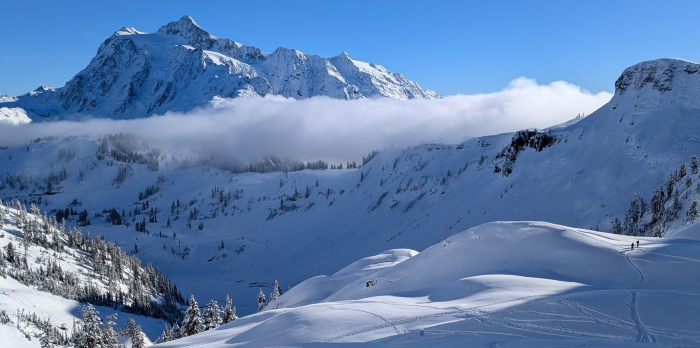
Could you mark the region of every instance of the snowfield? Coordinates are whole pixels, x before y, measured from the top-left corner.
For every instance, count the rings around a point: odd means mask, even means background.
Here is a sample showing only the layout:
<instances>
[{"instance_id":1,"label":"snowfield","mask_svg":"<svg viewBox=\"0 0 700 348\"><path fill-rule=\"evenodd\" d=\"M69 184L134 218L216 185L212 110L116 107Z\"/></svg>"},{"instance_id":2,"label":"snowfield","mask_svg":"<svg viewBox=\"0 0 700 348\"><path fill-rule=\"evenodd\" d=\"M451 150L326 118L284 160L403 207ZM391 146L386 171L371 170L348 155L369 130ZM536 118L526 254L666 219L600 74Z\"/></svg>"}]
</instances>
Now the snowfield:
<instances>
[{"instance_id":1,"label":"snowfield","mask_svg":"<svg viewBox=\"0 0 700 348\"><path fill-rule=\"evenodd\" d=\"M365 258L332 275L315 277L301 283L270 304L263 312L245 317L212 331L162 344L163 347L284 346L320 346L330 343L367 343L371 346L539 347L560 346L613 347L637 346L641 343L688 347L700 345L700 321L696 314L700 308L699 260L691 257L700 253L700 242L680 239L639 238L640 247L629 248L638 239L540 222L494 222L461 232L419 253L406 250L391 250L373 257Z\"/></svg>"}]
</instances>

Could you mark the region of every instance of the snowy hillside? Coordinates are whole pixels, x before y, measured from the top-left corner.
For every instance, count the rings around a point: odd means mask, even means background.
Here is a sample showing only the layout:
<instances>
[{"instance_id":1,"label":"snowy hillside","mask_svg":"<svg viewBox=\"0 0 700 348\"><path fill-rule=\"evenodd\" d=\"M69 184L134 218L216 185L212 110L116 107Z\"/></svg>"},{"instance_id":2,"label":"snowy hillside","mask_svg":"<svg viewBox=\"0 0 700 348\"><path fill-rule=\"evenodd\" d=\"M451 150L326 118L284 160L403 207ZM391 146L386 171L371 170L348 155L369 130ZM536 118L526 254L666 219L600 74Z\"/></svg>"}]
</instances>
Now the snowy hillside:
<instances>
[{"instance_id":1,"label":"snowy hillside","mask_svg":"<svg viewBox=\"0 0 700 348\"><path fill-rule=\"evenodd\" d=\"M636 238L533 222L497 222L479 226L451 236L419 253L406 250L393 250L361 260L329 276L319 276L303 282L272 302L260 313L243 318L213 331L163 344L163 347L275 346L279 345L314 346L336 343L365 343L370 346L513 347L557 347L568 346L605 347L634 347L658 344L681 347L698 346L700 342L697 314L700 304L696 299L700 294L698 259L694 256L700 252L700 242L676 239Z\"/></svg>"},{"instance_id":2,"label":"snowy hillside","mask_svg":"<svg viewBox=\"0 0 700 348\"><path fill-rule=\"evenodd\" d=\"M166 323L180 320L183 301L176 287L172 289L169 279L149 264L143 269L139 259L125 253L113 243L106 242L100 237L91 238L88 233L84 238L80 231L56 225L54 220L42 215L34 205L29 214L20 203L12 203L5 207L0 201L0 329L4 337L12 338L13 347L37 346L46 339L58 345L65 345L71 338L76 339L78 330L73 322L77 319L84 328L86 303L93 304L101 314L97 321L106 323L111 320L115 330L122 329L129 318L134 319L145 333L153 339L157 338Z\"/></svg>"},{"instance_id":3,"label":"snowy hillside","mask_svg":"<svg viewBox=\"0 0 700 348\"><path fill-rule=\"evenodd\" d=\"M693 169L691 156L700 152L697 131L700 111L691 98L675 97L693 93L698 82L692 68L697 64L676 60L664 60L644 63L626 70L647 74L646 66L671 68L670 90L661 91L651 82L619 90L609 104L576 123L547 131L525 131L473 139L460 144L426 144L403 150L389 148L368 156L361 169L343 162L342 169L328 169L326 162L301 164L276 158L244 166L221 153L204 153L188 149L160 149L159 145L130 135L104 136L98 139L76 137L39 139L32 143L0 151L0 198L6 201L18 199L34 204L53 215L70 207L74 199L87 214L91 233L100 233L172 276L185 295L195 294L200 301L215 299L222 303L229 293L243 315L255 312L259 286L269 288L276 278L284 290L316 275L332 273L355 260L390 249L405 248L420 250L461 230L487 222L505 220L535 220L606 231L617 230L623 234L674 235L695 239L700 237L692 204L700 198L700 174ZM69 225L79 224L79 215L62 214ZM625 73L623 80L636 81L636 75ZM663 194L654 194L662 184Z\"/></svg>"},{"instance_id":4,"label":"snowy hillside","mask_svg":"<svg viewBox=\"0 0 700 348\"><path fill-rule=\"evenodd\" d=\"M203 106L217 96L226 98L277 95L299 99L318 96L346 99L385 97L400 99L423 98L437 98L435 92L422 90L419 85L400 74L392 73L381 66L356 60L344 53L329 59L280 47L272 53L263 53L257 48L213 36L197 25L191 17L185 16L178 21L169 23L154 33L145 33L132 28L122 28L104 42L89 65L61 88L22 95L17 102L8 102L6 108L22 108L34 120L92 116L118 118L134 118L174 111L183 111Z\"/></svg>"}]
</instances>

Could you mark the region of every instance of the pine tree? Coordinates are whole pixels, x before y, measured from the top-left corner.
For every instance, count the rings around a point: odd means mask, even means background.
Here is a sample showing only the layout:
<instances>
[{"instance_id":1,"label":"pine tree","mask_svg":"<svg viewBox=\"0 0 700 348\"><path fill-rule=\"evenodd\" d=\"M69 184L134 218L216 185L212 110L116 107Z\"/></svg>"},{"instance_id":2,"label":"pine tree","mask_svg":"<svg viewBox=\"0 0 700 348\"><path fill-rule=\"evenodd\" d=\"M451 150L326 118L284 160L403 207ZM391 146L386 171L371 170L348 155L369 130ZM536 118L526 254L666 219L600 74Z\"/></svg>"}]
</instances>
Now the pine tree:
<instances>
[{"instance_id":1,"label":"pine tree","mask_svg":"<svg viewBox=\"0 0 700 348\"><path fill-rule=\"evenodd\" d=\"M175 340L183 337L181 333L181 328L178 323L175 323L171 329L169 333L169 336L170 340Z\"/></svg>"},{"instance_id":2,"label":"pine tree","mask_svg":"<svg viewBox=\"0 0 700 348\"><path fill-rule=\"evenodd\" d=\"M182 337L193 335L198 333L204 331L204 325L198 305L193 294L189 301L189 306L185 313L184 319L183 319L180 331Z\"/></svg>"},{"instance_id":3,"label":"pine tree","mask_svg":"<svg viewBox=\"0 0 700 348\"><path fill-rule=\"evenodd\" d=\"M104 343L103 348L118 348L119 344L116 333L113 328L115 324L114 320L118 319L117 318L117 314L115 313L106 318L106 320L103 326L102 339Z\"/></svg>"},{"instance_id":4,"label":"pine tree","mask_svg":"<svg viewBox=\"0 0 700 348\"><path fill-rule=\"evenodd\" d=\"M666 200L665 192L662 186L660 186L655 189L650 202L651 213L652 215L651 222L652 224L657 221L661 220L664 212L664 207Z\"/></svg>"},{"instance_id":5,"label":"pine tree","mask_svg":"<svg viewBox=\"0 0 700 348\"><path fill-rule=\"evenodd\" d=\"M237 319L236 312L236 307L232 305L232 300L228 295L227 293L226 300L226 304L222 312L223 317L222 319L222 323L225 324Z\"/></svg>"},{"instance_id":6,"label":"pine tree","mask_svg":"<svg viewBox=\"0 0 700 348\"><path fill-rule=\"evenodd\" d=\"M266 300L264 293L263 294L262 289L260 289L258 297L258 312L262 311L265 306Z\"/></svg>"},{"instance_id":7,"label":"pine tree","mask_svg":"<svg viewBox=\"0 0 700 348\"><path fill-rule=\"evenodd\" d=\"M698 201L694 200L687 212L686 215L686 221L692 224L698 216L699 215L698 208Z\"/></svg>"},{"instance_id":8,"label":"pine tree","mask_svg":"<svg viewBox=\"0 0 700 348\"><path fill-rule=\"evenodd\" d=\"M698 160L698 156L696 155L692 155L691 158L691 165L690 163L691 170L691 174L696 175L698 174L698 167L699 169Z\"/></svg>"},{"instance_id":9,"label":"pine tree","mask_svg":"<svg viewBox=\"0 0 700 348\"><path fill-rule=\"evenodd\" d=\"M156 341L156 343L162 343L167 342L171 340L170 336L171 334L171 328L167 325L169 324L165 324L164 329L161 335Z\"/></svg>"},{"instance_id":10,"label":"pine tree","mask_svg":"<svg viewBox=\"0 0 700 348\"><path fill-rule=\"evenodd\" d=\"M216 328L222 324L221 312L217 302L212 299L206 307L204 308L203 315L205 330L208 330Z\"/></svg>"},{"instance_id":11,"label":"pine tree","mask_svg":"<svg viewBox=\"0 0 700 348\"><path fill-rule=\"evenodd\" d=\"M41 336L40 340L40 344L41 348L52 348L54 347L53 343L54 339L51 329L51 325L46 325L44 329L43 335Z\"/></svg>"},{"instance_id":12,"label":"pine tree","mask_svg":"<svg viewBox=\"0 0 700 348\"><path fill-rule=\"evenodd\" d=\"M91 304L86 305L81 308L82 318L78 325L81 329L77 330L78 335L74 340L75 348L85 348L102 347L104 344L101 330L102 322L98 315L99 314Z\"/></svg>"},{"instance_id":13,"label":"pine tree","mask_svg":"<svg viewBox=\"0 0 700 348\"><path fill-rule=\"evenodd\" d=\"M615 234L621 234L622 232L622 228L620 220L616 217L613 222L612 233Z\"/></svg>"},{"instance_id":14,"label":"pine tree","mask_svg":"<svg viewBox=\"0 0 700 348\"><path fill-rule=\"evenodd\" d=\"M270 295L269 298L269 302L271 303L277 299L281 294L281 290L279 287L278 281L276 279L273 286L273 291Z\"/></svg>"},{"instance_id":15,"label":"pine tree","mask_svg":"<svg viewBox=\"0 0 700 348\"><path fill-rule=\"evenodd\" d=\"M131 343L131 347L134 348L144 348L145 346L145 342L143 336L142 330L140 326L136 326L132 336L130 336Z\"/></svg>"},{"instance_id":16,"label":"pine tree","mask_svg":"<svg viewBox=\"0 0 700 348\"><path fill-rule=\"evenodd\" d=\"M626 213L624 223L624 228L625 234L630 235L637 235L637 224L639 220L639 206L636 200L631 200L630 207Z\"/></svg>"},{"instance_id":17,"label":"pine tree","mask_svg":"<svg viewBox=\"0 0 700 348\"><path fill-rule=\"evenodd\" d=\"M130 317L128 320L126 328L124 329L124 333L129 336L133 336L136 330L136 324L134 319Z\"/></svg>"}]
</instances>

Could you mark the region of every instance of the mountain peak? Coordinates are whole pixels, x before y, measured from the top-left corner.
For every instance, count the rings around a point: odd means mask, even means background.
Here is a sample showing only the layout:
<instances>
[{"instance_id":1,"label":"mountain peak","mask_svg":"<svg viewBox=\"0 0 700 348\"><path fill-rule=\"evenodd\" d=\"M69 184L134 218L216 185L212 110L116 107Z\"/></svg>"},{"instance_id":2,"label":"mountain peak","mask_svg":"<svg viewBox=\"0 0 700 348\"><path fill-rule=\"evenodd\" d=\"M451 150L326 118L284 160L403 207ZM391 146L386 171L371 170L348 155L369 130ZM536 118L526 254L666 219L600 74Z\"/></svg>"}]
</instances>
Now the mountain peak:
<instances>
[{"instance_id":1,"label":"mountain peak","mask_svg":"<svg viewBox=\"0 0 700 348\"><path fill-rule=\"evenodd\" d=\"M664 58L660 59L646 61L636 64L626 69L618 79L615 84L616 90L616 94L623 95L631 86L636 90L642 90L646 85L651 84L652 89L657 91L663 93L673 90L675 81L685 75L692 75L700 72L700 64L680 59L672 58Z\"/></svg>"},{"instance_id":2,"label":"mountain peak","mask_svg":"<svg viewBox=\"0 0 700 348\"><path fill-rule=\"evenodd\" d=\"M663 58L639 63L625 69L615 83L615 98L631 103L636 107L642 105L654 107L660 107L673 105L696 108L700 107L700 73L700 64L680 59L670 58Z\"/></svg>"},{"instance_id":3,"label":"mountain peak","mask_svg":"<svg viewBox=\"0 0 700 348\"><path fill-rule=\"evenodd\" d=\"M193 45L211 41L213 38L209 33L198 25L191 16L185 15L177 21L174 21L167 24L158 29L157 33L162 34L179 36L186 40L189 43Z\"/></svg>"}]
</instances>

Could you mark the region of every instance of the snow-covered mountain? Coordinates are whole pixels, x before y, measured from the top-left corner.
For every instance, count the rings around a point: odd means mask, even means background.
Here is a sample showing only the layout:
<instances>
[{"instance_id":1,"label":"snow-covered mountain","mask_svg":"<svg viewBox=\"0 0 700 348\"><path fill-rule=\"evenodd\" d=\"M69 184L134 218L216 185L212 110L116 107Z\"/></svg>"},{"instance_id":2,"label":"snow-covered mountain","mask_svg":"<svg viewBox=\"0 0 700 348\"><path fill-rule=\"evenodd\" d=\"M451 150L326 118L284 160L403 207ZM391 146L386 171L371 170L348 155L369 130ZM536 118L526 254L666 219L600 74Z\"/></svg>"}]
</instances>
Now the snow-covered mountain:
<instances>
[{"instance_id":1,"label":"snow-covered mountain","mask_svg":"<svg viewBox=\"0 0 700 348\"><path fill-rule=\"evenodd\" d=\"M217 155L162 149L144 139L124 134L91 138L77 137L41 139L0 151L0 199L33 202L53 215L76 199L88 213L91 233L100 233L129 250L137 248L138 257L157 266L181 285L183 294L222 301L229 293L242 314L254 313L260 288L267 293L276 278L284 290L321 274L332 274L355 261L397 248L422 250L460 231L489 222L505 220L536 220L589 229L614 230L627 234L663 235L674 239L654 244L651 239L643 239L644 246L654 245L656 254L646 255L640 271L666 275L654 281L680 282L669 269L651 271L647 263L663 254L692 263L693 239L700 239L696 201L700 199L700 172L694 169L692 156L700 152L700 106L694 96L698 89L698 64L675 59L645 62L626 69L616 84L616 93L610 102L587 117L546 131L529 130L472 139L460 144L425 144L406 149L386 149L370 156L360 169L306 170L291 161L272 160L245 168ZM612 273L627 262L622 247L631 243L631 238L584 232L596 240L610 238L615 253L595 248L569 249L570 238L558 236L562 227L549 227L545 235L559 240L549 248L533 247L531 254L521 254L491 273L548 279L531 285L573 283L589 285L585 289L611 289L600 303L631 303L624 289L634 272ZM609 271L600 277L621 277L614 287L606 287L604 279L571 274L574 266L555 268L560 256L583 250L594 255L610 253L611 261L600 266ZM679 323L646 325L646 320L619 322L622 314L617 313L614 326L652 341L649 335L696 342L695 332ZM366 281L367 272L335 279L338 287L326 284L327 292L282 297L277 306L331 308L349 305L318 304L347 285ZM669 306L679 305L671 299L681 288L694 291L691 283L678 287L653 285ZM417 263L412 251L401 250L376 257L390 264L408 258L407 264ZM626 341L629 337L611 329L587 330L584 336ZM405 284L376 296L395 296L394 290L417 296L442 298L439 291L424 294ZM497 278L511 285L486 286L522 291L532 283L529 279ZM391 324L367 336L351 335L365 341L398 333ZM509 238L520 241L516 249L539 243L536 239L516 239L517 231L500 237L507 246ZM546 275L525 269L537 255L543 256L533 267L551 261ZM470 261L480 267L497 261L495 252ZM122 221L117 225L103 213L115 210ZM265 322L265 333L276 321L291 325L281 317ZM538 303L532 311L555 307L557 303ZM355 293L336 300L348 301L364 299ZM375 325L361 319L355 331ZM275 316L264 312L249 323ZM454 303L449 298L435 308L447 308ZM77 224L79 216L67 216L67 224ZM414 337L422 324L407 328ZM465 265L464 277L476 276ZM601 322L601 317L593 313L590 320ZM353 331L333 330L338 336ZM234 336L224 328L216 333ZM519 226L518 231L541 227ZM308 168L325 168L321 162ZM316 335L310 341L329 339ZM591 262L582 258L577 267ZM679 337L671 337L669 326ZM238 335L236 341L250 342Z\"/></svg>"},{"instance_id":2,"label":"snow-covered mountain","mask_svg":"<svg viewBox=\"0 0 700 348\"><path fill-rule=\"evenodd\" d=\"M105 40L88 66L60 88L36 90L20 97L17 101L8 103L4 108L22 108L34 120L53 119L79 115L118 118L134 118L174 111L188 110L205 105L216 96L226 98L277 95L298 99L319 96L346 99L385 97L400 99L423 98L437 98L435 92L422 90L419 85L400 74L390 72L381 66L356 60L344 53L329 59L280 47L272 53L264 53L258 48L241 44L228 39L215 37L197 25L191 17L185 16L179 20L163 26L155 33L145 33L132 28L122 28Z\"/></svg>"}]
</instances>

